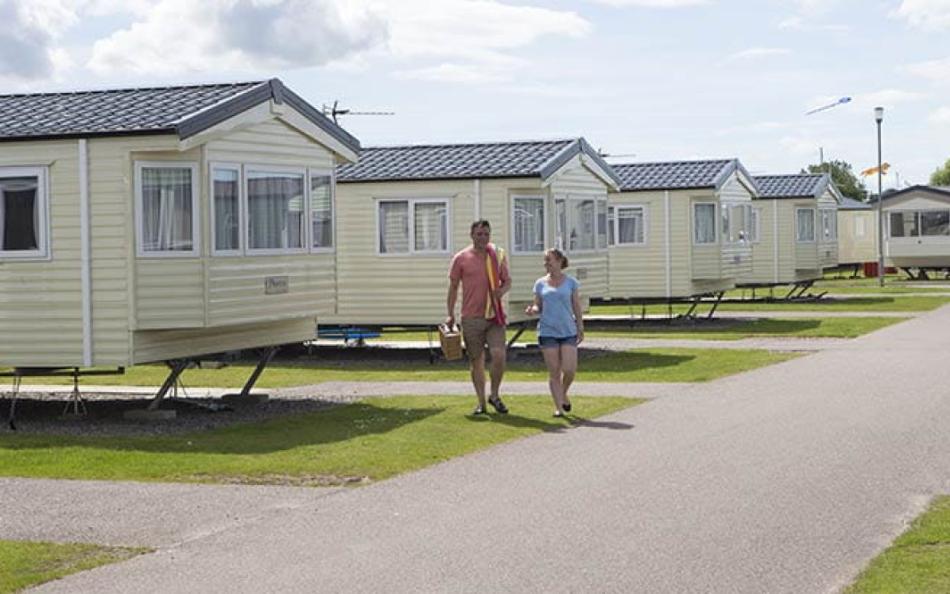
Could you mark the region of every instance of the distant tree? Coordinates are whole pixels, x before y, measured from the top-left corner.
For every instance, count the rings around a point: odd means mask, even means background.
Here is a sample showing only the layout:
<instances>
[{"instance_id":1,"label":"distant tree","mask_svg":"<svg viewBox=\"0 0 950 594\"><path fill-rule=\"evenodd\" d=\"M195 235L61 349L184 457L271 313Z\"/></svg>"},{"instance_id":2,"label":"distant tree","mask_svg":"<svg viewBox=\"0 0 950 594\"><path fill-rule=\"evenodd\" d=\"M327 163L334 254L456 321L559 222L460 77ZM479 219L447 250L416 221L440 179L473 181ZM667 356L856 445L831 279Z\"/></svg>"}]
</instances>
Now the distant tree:
<instances>
[{"instance_id":1,"label":"distant tree","mask_svg":"<svg viewBox=\"0 0 950 594\"><path fill-rule=\"evenodd\" d=\"M936 169L932 174L930 178L930 185L939 186L950 186L950 158L943 165L943 166Z\"/></svg>"},{"instance_id":2,"label":"distant tree","mask_svg":"<svg viewBox=\"0 0 950 594\"><path fill-rule=\"evenodd\" d=\"M858 200L865 200L867 194L867 190L862 182L854 173L850 164L842 160L835 160L821 164L813 164L807 166L807 170L801 171L804 173L830 173L832 180L840 192L845 196Z\"/></svg>"}]
</instances>

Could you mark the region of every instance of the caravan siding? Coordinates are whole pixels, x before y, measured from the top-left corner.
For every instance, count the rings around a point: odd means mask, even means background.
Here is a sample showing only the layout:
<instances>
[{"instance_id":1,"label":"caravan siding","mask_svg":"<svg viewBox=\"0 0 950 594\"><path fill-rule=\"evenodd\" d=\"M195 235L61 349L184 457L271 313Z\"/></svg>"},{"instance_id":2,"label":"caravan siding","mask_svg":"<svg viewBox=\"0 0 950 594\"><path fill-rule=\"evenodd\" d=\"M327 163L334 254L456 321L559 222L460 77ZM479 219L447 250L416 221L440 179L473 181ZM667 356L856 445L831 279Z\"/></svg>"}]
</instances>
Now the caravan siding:
<instances>
[{"instance_id":1,"label":"caravan siding","mask_svg":"<svg viewBox=\"0 0 950 594\"><path fill-rule=\"evenodd\" d=\"M49 259L28 260L0 259L0 366L47 366L70 365L82 359L82 302L80 272L80 212L78 170L78 142L74 140L4 143L0 166L44 166L48 181Z\"/></svg>"},{"instance_id":2,"label":"caravan siding","mask_svg":"<svg viewBox=\"0 0 950 594\"><path fill-rule=\"evenodd\" d=\"M838 238L839 264L857 264L877 260L877 241L876 212L869 210L839 210L837 214L838 220Z\"/></svg>"},{"instance_id":3,"label":"caravan siding","mask_svg":"<svg viewBox=\"0 0 950 594\"><path fill-rule=\"evenodd\" d=\"M337 312L320 318L320 324L412 324L435 325L444 320L449 262L453 253L471 243L469 232L471 223L476 218L473 180L454 181L441 181L354 183L339 184L337 188L337 265L339 273ZM426 199L444 199L448 201L449 231L449 249L443 253L421 254L382 254L378 253L377 204L380 199L395 200ZM499 218L501 214L493 211L484 195L492 190L482 188L482 216ZM493 222L493 234L503 231L504 227Z\"/></svg>"},{"instance_id":4,"label":"caravan siding","mask_svg":"<svg viewBox=\"0 0 950 594\"><path fill-rule=\"evenodd\" d=\"M828 212L830 216L830 222L834 227L828 235L824 231L821 227L822 219L820 213L818 218L819 228L816 230L818 235L818 248L819 264L822 269L832 268L837 266L839 262L838 245L837 212L838 203L830 190L824 193L817 201L819 212Z\"/></svg>"},{"instance_id":5,"label":"caravan siding","mask_svg":"<svg viewBox=\"0 0 950 594\"><path fill-rule=\"evenodd\" d=\"M612 245L608 251L608 267L609 297L614 299L635 298L667 298L666 233L665 193L661 192L625 192L610 194L608 204L613 207L624 206L642 207L644 214L644 243L640 245ZM685 230L683 237L688 237L688 227L681 224L681 229Z\"/></svg>"}]
</instances>

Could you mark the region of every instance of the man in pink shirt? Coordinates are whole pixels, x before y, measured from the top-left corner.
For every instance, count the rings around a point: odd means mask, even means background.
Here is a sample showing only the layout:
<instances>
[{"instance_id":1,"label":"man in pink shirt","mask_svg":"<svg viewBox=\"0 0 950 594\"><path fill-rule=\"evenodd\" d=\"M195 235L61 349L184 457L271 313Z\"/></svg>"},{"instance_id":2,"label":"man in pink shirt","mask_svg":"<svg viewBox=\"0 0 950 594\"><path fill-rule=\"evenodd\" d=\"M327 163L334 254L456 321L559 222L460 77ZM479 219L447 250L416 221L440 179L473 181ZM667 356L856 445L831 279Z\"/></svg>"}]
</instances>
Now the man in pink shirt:
<instances>
[{"instance_id":1,"label":"man in pink shirt","mask_svg":"<svg viewBox=\"0 0 950 594\"><path fill-rule=\"evenodd\" d=\"M484 414L486 410L485 383L485 352L486 344L491 356L491 392L488 401L498 413L505 414L509 411L498 395L505 368L506 354L505 325L498 320L504 320L503 312L496 312L494 306L510 288L511 281L504 252L489 245L491 231L489 222L483 219L474 222L471 227L472 245L455 254L450 266L446 324L450 327L454 325L459 284L462 288L461 328L466 350L470 363L471 377L479 403L472 414ZM497 272L497 287L493 289L489 274L489 265Z\"/></svg>"}]
</instances>

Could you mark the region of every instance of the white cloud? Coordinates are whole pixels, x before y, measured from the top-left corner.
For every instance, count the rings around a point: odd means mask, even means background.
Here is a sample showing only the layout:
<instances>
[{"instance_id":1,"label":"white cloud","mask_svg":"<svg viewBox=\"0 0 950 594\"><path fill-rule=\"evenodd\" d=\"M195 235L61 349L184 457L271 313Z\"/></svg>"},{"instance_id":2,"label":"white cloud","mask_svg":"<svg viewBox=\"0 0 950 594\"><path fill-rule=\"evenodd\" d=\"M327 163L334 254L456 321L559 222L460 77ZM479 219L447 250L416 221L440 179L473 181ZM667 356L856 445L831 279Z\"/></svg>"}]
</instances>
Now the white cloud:
<instances>
[{"instance_id":1,"label":"white cloud","mask_svg":"<svg viewBox=\"0 0 950 594\"><path fill-rule=\"evenodd\" d=\"M950 57L946 58L926 61L908 65L905 69L910 73L933 81L944 82L950 82Z\"/></svg>"},{"instance_id":2,"label":"white cloud","mask_svg":"<svg viewBox=\"0 0 950 594\"><path fill-rule=\"evenodd\" d=\"M711 0L589 0L596 3L619 7L633 6L655 8L675 8L705 5L709 4Z\"/></svg>"},{"instance_id":3,"label":"white cloud","mask_svg":"<svg viewBox=\"0 0 950 594\"><path fill-rule=\"evenodd\" d=\"M927 94L910 91L906 91L899 89L884 89L866 93L857 94L853 96L853 102L859 109L872 108L876 106L893 107L898 105L921 100L926 98Z\"/></svg>"},{"instance_id":4,"label":"white cloud","mask_svg":"<svg viewBox=\"0 0 950 594\"><path fill-rule=\"evenodd\" d=\"M784 19L778 23L778 29L808 32L818 31L816 32L845 33L851 31L851 26L842 24L829 24L831 23L821 24L807 21L801 16L792 16Z\"/></svg>"},{"instance_id":5,"label":"white cloud","mask_svg":"<svg viewBox=\"0 0 950 594\"><path fill-rule=\"evenodd\" d=\"M463 83L464 84L484 84L505 82L510 78L505 72L493 71L476 64L443 63L438 65L411 70L398 71L393 74L398 78L431 81Z\"/></svg>"},{"instance_id":6,"label":"white cloud","mask_svg":"<svg viewBox=\"0 0 950 594\"><path fill-rule=\"evenodd\" d=\"M928 118L932 123L950 125L950 106L945 106L937 109L930 113Z\"/></svg>"},{"instance_id":7,"label":"white cloud","mask_svg":"<svg viewBox=\"0 0 950 594\"><path fill-rule=\"evenodd\" d=\"M729 55L726 59L728 61L743 60L747 60L791 54L791 50L787 48L754 47L739 51Z\"/></svg>"},{"instance_id":8,"label":"white cloud","mask_svg":"<svg viewBox=\"0 0 950 594\"><path fill-rule=\"evenodd\" d=\"M892 17L905 20L912 27L928 31L936 31L950 29L950 0L903 0L898 8L891 13Z\"/></svg>"},{"instance_id":9,"label":"white cloud","mask_svg":"<svg viewBox=\"0 0 950 594\"><path fill-rule=\"evenodd\" d=\"M11 80L27 81L48 77L54 72L57 64L62 62L61 56L57 57L55 49L55 41L63 32L79 20L73 3L63 0L33 0L29 2L18 2L14 0L0 0L0 77Z\"/></svg>"},{"instance_id":10,"label":"white cloud","mask_svg":"<svg viewBox=\"0 0 950 594\"><path fill-rule=\"evenodd\" d=\"M179 74L183 71L206 72L261 70L284 67L320 65L369 48L383 41L386 35L385 24L376 16L354 4L324 0L214 0L203 2L192 0L161 0L145 15L130 26L96 42L88 66L99 74L130 72L154 76Z\"/></svg>"}]
</instances>

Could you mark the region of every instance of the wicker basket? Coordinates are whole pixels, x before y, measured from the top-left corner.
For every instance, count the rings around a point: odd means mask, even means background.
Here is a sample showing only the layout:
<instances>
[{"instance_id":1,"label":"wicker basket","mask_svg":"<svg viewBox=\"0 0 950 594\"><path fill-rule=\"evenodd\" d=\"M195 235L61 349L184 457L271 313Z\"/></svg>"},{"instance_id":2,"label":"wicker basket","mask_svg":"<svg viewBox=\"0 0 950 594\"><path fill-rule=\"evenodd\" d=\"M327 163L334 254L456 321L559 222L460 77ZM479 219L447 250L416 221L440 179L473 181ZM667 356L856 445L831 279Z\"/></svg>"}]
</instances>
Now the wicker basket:
<instances>
[{"instance_id":1,"label":"wicker basket","mask_svg":"<svg viewBox=\"0 0 950 594\"><path fill-rule=\"evenodd\" d=\"M449 327L444 324L438 326L441 349L446 360L457 360L462 358L462 345L461 334L457 326Z\"/></svg>"}]
</instances>

